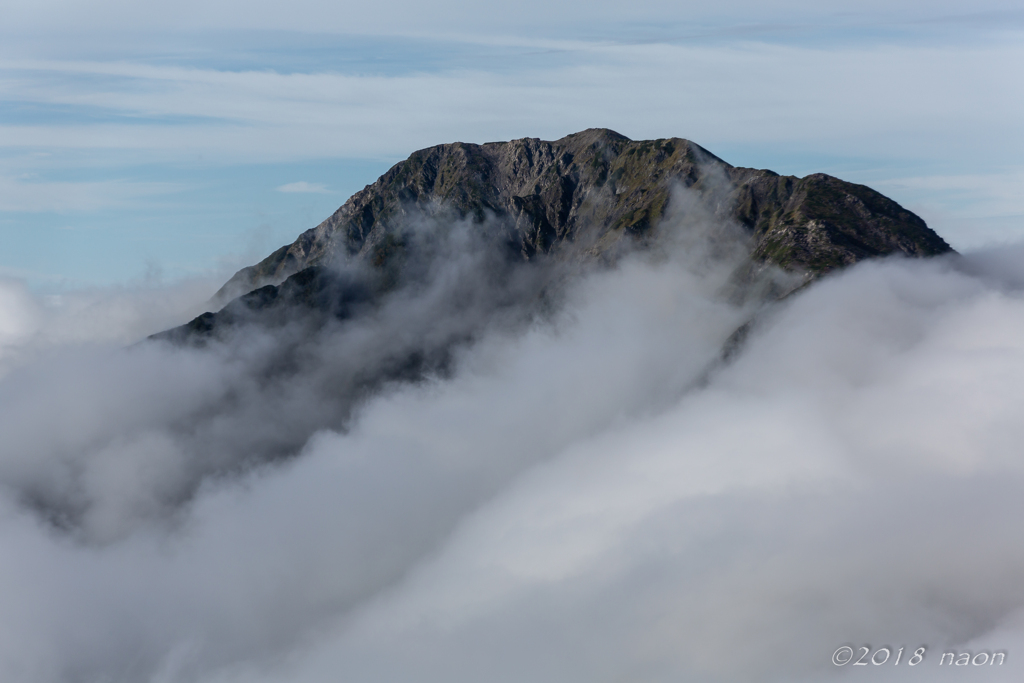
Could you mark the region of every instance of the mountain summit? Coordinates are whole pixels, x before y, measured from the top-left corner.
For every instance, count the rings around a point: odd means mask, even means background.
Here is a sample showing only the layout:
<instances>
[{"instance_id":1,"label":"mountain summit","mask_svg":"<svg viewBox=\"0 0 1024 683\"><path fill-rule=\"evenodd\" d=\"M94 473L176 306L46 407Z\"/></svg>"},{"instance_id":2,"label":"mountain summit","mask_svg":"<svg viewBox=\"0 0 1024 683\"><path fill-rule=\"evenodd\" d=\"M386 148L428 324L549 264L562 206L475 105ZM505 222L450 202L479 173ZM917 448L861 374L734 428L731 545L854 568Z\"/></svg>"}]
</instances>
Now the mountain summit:
<instances>
[{"instance_id":1,"label":"mountain summit","mask_svg":"<svg viewBox=\"0 0 1024 683\"><path fill-rule=\"evenodd\" d=\"M897 253L921 257L951 251L949 245L914 214L874 190L820 173L798 178L763 170L734 167L689 140L675 138L635 142L609 129L589 129L552 142L531 138L483 144L451 143L417 151L347 201L333 215L255 265L240 270L217 295L223 301L265 285L275 285L310 266L323 265L340 254L379 262L393 246L388 237L404 214L441 205L481 222L489 215L505 220L508 246L526 260L539 253L573 251L599 257L622 240L646 236L670 208L673 185L689 188L706 198L720 218L732 218L748 230L754 242L751 257L755 263L769 263L813 277L866 258Z\"/></svg>"},{"instance_id":2,"label":"mountain summit","mask_svg":"<svg viewBox=\"0 0 1024 683\"><path fill-rule=\"evenodd\" d=\"M431 220L472 224L500 261L490 267L495 272L535 261L574 263L612 260L625 249L649 244L687 220L729 224L742 233L749 252L736 280L749 282L752 275L772 265L795 274L801 283L867 258L896 254L917 257L951 252L950 246L917 216L876 191L823 174L799 178L762 170L734 167L693 142L677 138L635 142L609 129L589 129L552 142L532 138L482 144L452 143L419 150L354 195L330 217L258 263L237 272L213 298L222 311L206 313L183 326L155 336L166 339L197 342L247 321L268 324L291 319L293 309L316 310L342 320L379 303L384 296L416 278L413 264L432 248L434 261L445 256L410 232L410 224Z\"/></svg>"}]
</instances>

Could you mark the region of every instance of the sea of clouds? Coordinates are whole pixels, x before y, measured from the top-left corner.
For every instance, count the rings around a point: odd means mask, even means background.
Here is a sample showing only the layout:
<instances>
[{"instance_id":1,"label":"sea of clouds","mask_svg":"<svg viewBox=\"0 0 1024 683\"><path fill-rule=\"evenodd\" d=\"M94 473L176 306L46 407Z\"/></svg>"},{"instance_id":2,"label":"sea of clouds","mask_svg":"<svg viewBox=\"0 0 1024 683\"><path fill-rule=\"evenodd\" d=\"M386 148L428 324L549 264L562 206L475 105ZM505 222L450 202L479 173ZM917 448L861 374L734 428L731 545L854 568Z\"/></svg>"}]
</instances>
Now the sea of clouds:
<instances>
[{"instance_id":1,"label":"sea of clouds","mask_svg":"<svg viewBox=\"0 0 1024 683\"><path fill-rule=\"evenodd\" d=\"M553 305L490 318L488 311L508 309L486 259L455 229L442 251L457 258L399 292L373 314L317 333L287 369L267 374L287 331L249 331L199 349L137 340L197 315L216 284L196 282L164 289L66 294L59 300L38 297L16 281L0 281L0 677L16 683L397 681L488 682L924 680L1020 681L1024 646L1024 247L927 260L890 259L861 263L767 307L725 295L739 252L721 247L730 227L674 221L664 231L685 234L655 251L624 256L614 268L585 268L561 284ZM388 382L355 397L345 393L354 368L374 366L388 349L412 347L433 333L452 347L450 363L418 383ZM905 649L900 665L835 666L831 656L840 646ZM940 666L943 651L1008 653L1002 666ZM740 325L755 321L740 352L721 363L721 348ZM921 645L928 651L916 668L906 662Z\"/></svg>"}]
</instances>

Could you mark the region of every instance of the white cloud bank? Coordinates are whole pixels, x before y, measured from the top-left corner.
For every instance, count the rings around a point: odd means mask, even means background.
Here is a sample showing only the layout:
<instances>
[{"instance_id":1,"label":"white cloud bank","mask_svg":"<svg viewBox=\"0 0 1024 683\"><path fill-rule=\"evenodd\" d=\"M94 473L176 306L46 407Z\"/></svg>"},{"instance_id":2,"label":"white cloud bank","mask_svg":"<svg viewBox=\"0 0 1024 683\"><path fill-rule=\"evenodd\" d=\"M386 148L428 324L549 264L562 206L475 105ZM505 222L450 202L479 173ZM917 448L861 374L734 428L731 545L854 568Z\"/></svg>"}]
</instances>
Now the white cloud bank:
<instances>
[{"instance_id":1,"label":"white cloud bank","mask_svg":"<svg viewBox=\"0 0 1024 683\"><path fill-rule=\"evenodd\" d=\"M226 419L246 401L262 402L267 420L299 420L313 405L300 388L282 400L262 391L217 397L244 368L213 353L148 347L124 351L65 348L45 366L22 360L0 383L0 413L36 431L35 457L5 448L0 463L0 678L13 681L267 681L822 681L857 675L831 664L832 652L842 644L929 648L924 665L868 667L873 680L946 680L937 659L943 649L1009 652L1005 666L953 671L959 681L1019 680L1024 649L1024 515L1021 407L1024 403L1024 248L947 260L870 262L818 283L764 317L735 363L695 384L730 332L749 313L717 299L715 274L691 259L629 260L615 271L589 275L571 290L561 315L526 329L498 327L460 354L452 378L386 392L362 406L351 430L313 432L296 460L207 480L188 506L153 510L143 505L187 467L180 448L212 397L233 406L213 423L221 438L242 439L248 426ZM105 512L92 523L121 532L95 537L58 531L30 510L26 482L49 484L74 476ZM19 320L26 296L5 285L3 320ZM24 344L23 326L6 323L8 346ZM324 359L345 356L347 346L321 349Z\"/></svg>"},{"instance_id":2,"label":"white cloud bank","mask_svg":"<svg viewBox=\"0 0 1024 683\"><path fill-rule=\"evenodd\" d=\"M17 279L0 277L0 381L7 372L43 355L63 349L115 344L124 345L131 344L146 336L168 328L207 310L207 302L221 282L212 278L197 278L181 281L170 286L137 283L129 287L85 289L40 298L34 295Z\"/></svg>"}]
</instances>

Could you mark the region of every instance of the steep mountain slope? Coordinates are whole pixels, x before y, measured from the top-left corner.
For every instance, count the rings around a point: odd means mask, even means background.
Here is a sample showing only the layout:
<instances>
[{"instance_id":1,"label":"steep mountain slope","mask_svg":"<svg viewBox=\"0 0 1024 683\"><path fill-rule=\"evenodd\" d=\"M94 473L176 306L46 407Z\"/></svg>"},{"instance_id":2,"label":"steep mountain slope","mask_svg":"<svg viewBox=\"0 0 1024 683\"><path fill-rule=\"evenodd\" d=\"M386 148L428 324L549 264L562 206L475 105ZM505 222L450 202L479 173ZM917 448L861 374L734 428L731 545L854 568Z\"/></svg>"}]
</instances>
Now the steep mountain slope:
<instances>
[{"instance_id":1,"label":"steep mountain slope","mask_svg":"<svg viewBox=\"0 0 1024 683\"><path fill-rule=\"evenodd\" d=\"M331 217L254 266L239 271L218 294L222 301L267 284L276 284L307 267L326 264L339 255L356 256L381 265L400 244L394 229L411 210L429 211L438 204L481 222L488 215L504 219L505 244L527 261L538 253L565 252L584 257L601 256L626 237L646 237L670 207L673 186L689 187L701 195L720 218L733 218L747 228L753 239L752 259L815 276L869 257L900 253L914 257L950 252L950 247L918 217L872 189L820 174L797 178L768 171L733 167L692 142L678 138L635 142L607 129L591 129L551 142L529 138L481 145L455 143L419 150L347 201Z\"/></svg>"},{"instance_id":2,"label":"steep mountain slope","mask_svg":"<svg viewBox=\"0 0 1024 683\"><path fill-rule=\"evenodd\" d=\"M354 195L327 220L261 261L236 273L213 298L220 312L210 312L155 338L198 344L250 322L279 327L305 310L304 324L313 328L371 310L395 290L423 288L428 277L466 246L440 246L439 235L455 223L471 225L476 248L488 252L489 266L461 286L464 292L486 280L493 301L509 307L524 303L498 294L513 268L533 269L532 298L548 293L549 266L614 260L621 250L658 241L659 233L684 232L700 222L730 225L742 234L749 254L732 279L743 289L769 264L793 273L798 284L866 258L894 254L929 256L951 251L948 244L915 215L874 190L820 173L798 178L761 170L733 167L693 142L677 138L635 142L608 129L591 129L551 142L529 138L479 145L456 142L420 150Z\"/></svg>"}]
</instances>

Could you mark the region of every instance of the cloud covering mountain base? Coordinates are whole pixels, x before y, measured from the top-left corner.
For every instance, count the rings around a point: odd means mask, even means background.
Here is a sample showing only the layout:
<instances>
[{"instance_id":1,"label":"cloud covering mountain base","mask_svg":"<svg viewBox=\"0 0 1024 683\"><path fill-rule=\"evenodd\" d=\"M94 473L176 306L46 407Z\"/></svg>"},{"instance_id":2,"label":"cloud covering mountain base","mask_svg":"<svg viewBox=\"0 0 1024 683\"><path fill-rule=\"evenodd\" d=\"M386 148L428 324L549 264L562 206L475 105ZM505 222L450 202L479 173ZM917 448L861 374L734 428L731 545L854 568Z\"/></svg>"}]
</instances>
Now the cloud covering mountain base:
<instances>
[{"instance_id":1,"label":"cloud covering mountain base","mask_svg":"<svg viewBox=\"0 0 1024 683\"><path fill-rule=\"evenodd\" d=\"M753 312L719 296L731 265L692 257L694 246L665 256L632 255L614 269L590 271L567 287L557 312L490 326L456 350L448 372L418 383L389 385L359 403L350 419L332 429L310 414L321 406L313 364L285 384L261 384L250 368L278 338L254 336L231 352L148 344L126 350L88 341L86 332L40 350L28 319L43 309L13 283L0 284L0 345L6 373L0 380L0 421L5 439L0 476L0 678L11 681L445 681L817 681L864 673L874 680L943 680L942 650L1008 652L1005 665L953 670L959 681L1018 680L1017 650L1024 641L1024 459L1024 315L1023 248L926 261L889 260L859 264L764 310L739 354L726 366L715 366L723 343ZM836 668L830 657L843 644L929 649L923 664ZM282 461L246 460L247 445L269 438L259 427L293 429L299 453ZM359 334L396 334L419 298ZM317 360L346 354L343 329L316 347ZM220 450L195 445L221 443L232 457L211 463ZM67 502L62 514L46 515L54 500Z\"/></svg>"}]
</instances>

